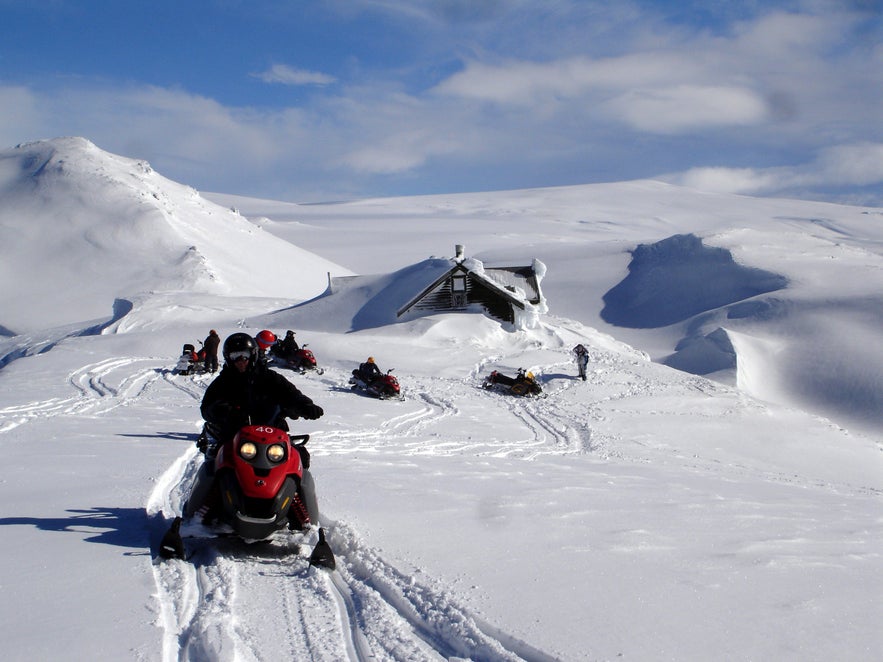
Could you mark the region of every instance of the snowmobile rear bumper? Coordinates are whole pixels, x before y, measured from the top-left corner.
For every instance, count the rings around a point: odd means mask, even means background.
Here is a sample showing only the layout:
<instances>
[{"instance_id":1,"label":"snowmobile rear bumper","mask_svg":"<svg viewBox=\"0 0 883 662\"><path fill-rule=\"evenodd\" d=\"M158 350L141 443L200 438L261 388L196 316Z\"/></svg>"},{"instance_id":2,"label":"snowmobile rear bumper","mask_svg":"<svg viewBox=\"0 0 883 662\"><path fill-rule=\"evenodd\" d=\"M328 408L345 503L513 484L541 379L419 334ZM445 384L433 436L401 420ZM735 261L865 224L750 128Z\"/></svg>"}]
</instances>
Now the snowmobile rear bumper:
<instances>
[{"instance_id":1,"label":"snowmobile rear bumper","mask_svg":"<svg viewBox=\"0 0 883 662\"><path fill-rule=\"evenodd\" d=\"M239 536L245 539L260 540L268 537L284 526L286 522L280 523L277 516L264 518L249 516L237 511L235 515L235 519L233 523L233 529Z\"/></svg>"}]
</instances>

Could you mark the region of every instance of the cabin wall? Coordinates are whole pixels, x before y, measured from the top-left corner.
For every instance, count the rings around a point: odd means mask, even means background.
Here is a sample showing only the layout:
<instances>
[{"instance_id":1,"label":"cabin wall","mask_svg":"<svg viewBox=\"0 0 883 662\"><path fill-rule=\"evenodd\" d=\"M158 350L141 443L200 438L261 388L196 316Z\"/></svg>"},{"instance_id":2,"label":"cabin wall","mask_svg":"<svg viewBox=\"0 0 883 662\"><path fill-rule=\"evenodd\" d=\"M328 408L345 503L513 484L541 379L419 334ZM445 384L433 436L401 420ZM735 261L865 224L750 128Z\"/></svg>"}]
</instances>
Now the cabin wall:
<instances>
[{"instance_id":1,"label":"cabin wall","mask_svg":"<svg viewBox=\"0 0 883 662\"><path fill-rule=\"evenodd\" d=\"M479 304L492 316L505 322L514 322L514 316L510 303L482 284L470 278L466 278L466 304L461 306L454 306L451 278L447 278L413 306L413 310L432 311L464 311L472 305Z\"/></svg>"}]
</instances>

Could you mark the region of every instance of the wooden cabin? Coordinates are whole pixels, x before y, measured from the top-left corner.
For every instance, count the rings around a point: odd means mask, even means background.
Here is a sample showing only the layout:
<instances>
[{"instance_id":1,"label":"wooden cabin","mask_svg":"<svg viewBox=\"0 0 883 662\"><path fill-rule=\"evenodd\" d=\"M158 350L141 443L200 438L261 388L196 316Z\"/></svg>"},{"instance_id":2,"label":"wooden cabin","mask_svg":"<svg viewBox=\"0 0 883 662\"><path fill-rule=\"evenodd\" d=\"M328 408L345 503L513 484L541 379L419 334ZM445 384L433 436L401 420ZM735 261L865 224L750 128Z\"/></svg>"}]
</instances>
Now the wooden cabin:
<instances>
[{"instance_id":1,"label":"wooden cabin","mask_svg":"<svg viewBox=\"0 0 883 662\"><path fill-rule=\"evenodd\" d=\"M491 316L505 322L514 322L518 310L524 311L528 306L539 306L543 300L540 284L544 270L537 267L542 264L535 260L529 265L488 266L477 260L465 258L463 245L456 245L454 258L450 259L451 267L433 281L424 285L419 292L397 310L396 314L398 318L411 314L427 314L433 312L482 310Z\"/></svg>"}]
</instances>

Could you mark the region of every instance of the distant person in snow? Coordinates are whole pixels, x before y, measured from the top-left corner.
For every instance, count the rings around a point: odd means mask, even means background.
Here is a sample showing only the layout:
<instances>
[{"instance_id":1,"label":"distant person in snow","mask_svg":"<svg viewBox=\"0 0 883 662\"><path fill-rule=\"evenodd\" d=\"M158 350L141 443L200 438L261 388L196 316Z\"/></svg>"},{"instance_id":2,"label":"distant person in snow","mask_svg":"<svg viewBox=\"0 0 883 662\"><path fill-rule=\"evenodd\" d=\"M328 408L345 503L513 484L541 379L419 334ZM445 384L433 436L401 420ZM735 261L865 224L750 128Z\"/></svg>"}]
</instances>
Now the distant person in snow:
<instances>
[{"instance_id":1,"label":"distant person in snow","mask_svg":"<svg viewBox=\"0 0 883 662\"><path fill-rule=\"evenodd\" d=\"M211 329L208 336L203 343L203 348L205 352L204 363L205 371L213 373L217 372L218 368L218 352L220 344L220 339L216 330Z\"/></svg>"},{"instance_id":2,"label":"distant person in snow","mask_svg":"<svg viewBox=\"0 0 883 662\"><path fill-rule=\"evenodd\" d=\"M578 344L572 350L575 355L578 368L579 376L584 382L587 378L586 371L589 356L588 351L582 344Z\"/></svg>"}]
</instances>

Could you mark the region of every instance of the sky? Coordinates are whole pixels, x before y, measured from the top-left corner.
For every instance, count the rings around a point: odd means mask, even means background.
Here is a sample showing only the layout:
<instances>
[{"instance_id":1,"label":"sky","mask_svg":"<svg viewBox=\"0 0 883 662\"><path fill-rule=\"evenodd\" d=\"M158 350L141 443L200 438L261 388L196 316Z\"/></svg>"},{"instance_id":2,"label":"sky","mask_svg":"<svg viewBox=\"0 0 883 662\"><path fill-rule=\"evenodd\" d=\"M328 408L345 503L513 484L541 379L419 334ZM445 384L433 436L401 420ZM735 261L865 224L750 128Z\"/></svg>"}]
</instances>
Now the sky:
<instances>
[{"instance_id":1,"label":"sky","mask_svg":"<svg viewBox=\"0 0 883 662\"><path fill-rule=\"evenodd\" d=\"M0 147L61 136L84 136L106 151L147 160L170 178L202 190L300 202L528 188L653 178L712 191L880 205L883 176L883 4L878 0L787 0L727 2L460 0L201 1L136 3L56 0L34 3L0 0Z\"/></svg>"},{"instance_id":2,"label":"sky","mask_svg":"<svg viewBox=\"0 0 883 662\"><path fill-rule=\"evenodd\" d=\"M708 659L878 662L883 644L883 519L883 387L883 240L882 209L709 193L648 181L308 205L200 194L138 161L110 154L80 138L0 151L0 588L0 634L5 660L252 661L256 660L558 662ZM337 559L337 571L311 570L307 559L318 532L279 536L265 544L200 539L206 529L185 524L187 560L155 560L159 540L181 508L202 458L194 445L202 425L198 405L213 375L174 373L183 344L203 340L212 327L221 333L293 330L314 351L322 374L276 369L325 410L321 419L290 421L293 433L307 434L323 527ZM402 299L424 287L423 259L449 257L463 236L469 266L541 262L543 306L506 325L476 310L394 318ZM673 369L650 357L647 336L691 349L694 366L715 349L701 339L728 337L737 366L704 376ZM405 399L381 401L349 389L350 371L369 355L398 377ZM520 367L534 372L546 397L524 399L480 387L493 369L511 375ZM579 342L591 353L585 382L579 379L571 349ZM683 320L663 327L650 300L680 310ZM638 327L605 324L601 311L611 305ZM782 276L774 291L757 291L760 270ZM349 277L325 297L328 272ZM624 296L603 298L620 283L631 284Z\"/></svg>"}]
</instances>

